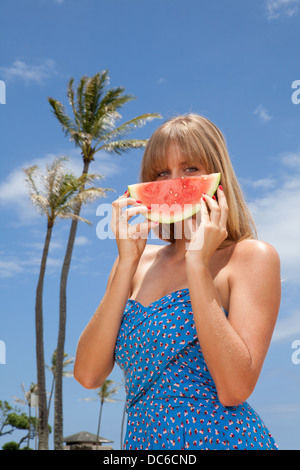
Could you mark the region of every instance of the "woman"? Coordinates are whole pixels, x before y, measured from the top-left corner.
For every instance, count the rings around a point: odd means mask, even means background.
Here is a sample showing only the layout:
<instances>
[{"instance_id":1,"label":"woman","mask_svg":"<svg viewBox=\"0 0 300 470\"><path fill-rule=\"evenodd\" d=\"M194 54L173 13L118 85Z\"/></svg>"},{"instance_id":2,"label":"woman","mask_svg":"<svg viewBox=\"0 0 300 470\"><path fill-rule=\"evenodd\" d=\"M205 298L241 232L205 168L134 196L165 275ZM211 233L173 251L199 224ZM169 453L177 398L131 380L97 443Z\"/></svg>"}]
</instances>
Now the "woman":
<instances>
[{"instance_id":1,"label":"woman","mask_svg":"<svg viewBox=\"0 0 300 470\"><path fill-rule=\"evenodd\" d=\"M148 220L140 224L128 224L134 214L145 214L149 209L128 196L127 192L113 203L112 225L118 246L118 257L113 266L103 299L79 340L74 371L75 378L86 388L98 388L113 369L115 359L125 373L126 381L128 421L124 449L276 449L277 445L260 418L247 402L256 384L270 343L280 304L280 262L274 247L256 239L254 226L244 201L230 161L223 136L213 123L200 116L192 114L171 119L158 128L149 141L142 162L141 181L161 180L221 172L221 184L214 198L204 195L201 202L200 225L194 217L187 221L189 230L176 231L176 224L165 236L160 226L159 235L169 243L162 245L146 244L148 231L156 225Z\"/></svg>"}]
</instances>

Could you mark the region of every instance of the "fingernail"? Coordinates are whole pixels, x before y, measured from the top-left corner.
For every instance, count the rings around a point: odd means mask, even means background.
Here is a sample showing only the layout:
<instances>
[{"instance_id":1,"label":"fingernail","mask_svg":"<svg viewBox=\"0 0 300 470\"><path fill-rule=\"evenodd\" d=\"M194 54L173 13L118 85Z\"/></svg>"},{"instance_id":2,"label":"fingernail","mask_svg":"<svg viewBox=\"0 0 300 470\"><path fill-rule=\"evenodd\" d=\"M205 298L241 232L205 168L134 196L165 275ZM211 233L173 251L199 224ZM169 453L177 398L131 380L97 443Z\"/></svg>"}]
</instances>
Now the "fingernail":
<instances>
[{"instance_id":1,"label":"fingernail","mask_svg":"<svg viewBox=\"0 0 300 470\"><path fill-rule=\"evenodd\" d=\"M202 199L205 203L206 202L205 197L202 197Z\"/></svg>"},{"instance_id":2,"label":"fingernail","mask_svg":"<svg viewBox=\"0 0 300 470\"><path fill-rule=\"evenodd\" d=\"M129 191L127 189L124 193L124 195L129 193Z\"/></svg>"},{"instance_id":3,"label":"fingernail","mask_svg":"<svg viewBox=\"0 0 300 470\"><path fill-rule=\"evenodd\" d=\"M216 200L216 198L213 194L212 199Z\"/></svg>"},{"instance_id":4,"label":"fingernail","mask_svg":"<svg viewBox=\"0 0 300 470\"><path fill-rule=\"evenodd\" d=\"M137 203L141 203L141 201L140 200L136 200Z\"/></svg>"},{"instance_id":5,"label":"fingernail","mask_svg":"<svg viewBox=\"0 0 300 470\"><path fill-rule=\"evenodd\" d=\"M223 189L221 185L219 185L219 189L223 191Z\"/></svg>"},{"instance_id":6,"label":"fingernail","mask_svg":"<svg viewBox=\"0 0 300 470\"><path fill-rule=\"evenodd\" d=\"M147 206L147 209L151 210L151 206Z\"/></svg>"}]
</instances>

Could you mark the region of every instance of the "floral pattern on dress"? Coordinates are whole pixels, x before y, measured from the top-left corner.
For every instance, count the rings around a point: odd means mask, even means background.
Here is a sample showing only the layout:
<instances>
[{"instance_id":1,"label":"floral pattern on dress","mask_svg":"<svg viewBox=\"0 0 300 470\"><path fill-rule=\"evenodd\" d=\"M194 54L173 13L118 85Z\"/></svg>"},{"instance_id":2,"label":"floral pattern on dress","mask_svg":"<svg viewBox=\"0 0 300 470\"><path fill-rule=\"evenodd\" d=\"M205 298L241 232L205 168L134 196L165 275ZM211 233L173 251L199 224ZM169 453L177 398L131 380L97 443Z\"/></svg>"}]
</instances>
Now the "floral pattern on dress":
<instances>
[{"instance_id":1,"label":"floral pattern on dress","mask_svg":"<svg viewBox=\"0 0 300 470\"><path fill-rule=\"evenodd\" d=\"M249 449L274 450L278 448L274 439L259 416L247 402L235 407L225 407L219 402L215 385L206 365L197 336L188 288L170 293L145 307L137 301L129 299L125 308L115 348L115 360L125 374L126 405L128 422L124 445L124 450L177 450L234 449L238 450Z\"/></svg>"}]
</instances>

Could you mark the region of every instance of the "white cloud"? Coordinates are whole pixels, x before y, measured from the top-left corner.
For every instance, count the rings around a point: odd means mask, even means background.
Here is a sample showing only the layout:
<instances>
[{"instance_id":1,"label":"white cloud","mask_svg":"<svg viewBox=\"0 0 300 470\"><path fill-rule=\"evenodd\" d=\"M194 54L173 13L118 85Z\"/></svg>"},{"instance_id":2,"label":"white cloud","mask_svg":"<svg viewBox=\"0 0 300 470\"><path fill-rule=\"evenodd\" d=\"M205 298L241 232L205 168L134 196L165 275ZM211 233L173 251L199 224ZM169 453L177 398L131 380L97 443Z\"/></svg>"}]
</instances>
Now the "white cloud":
<instances>
[{"instance_id":1,"label":"white cloud","mask_svg":"<svg viewBox=\"0 0 300 470\"><path fill-rule=\"evenodd\" d=\"M258 115L261 121L265 123L269 122L272 118L268 112L263 105L260 105L255 109L254 114Z\"/></svg>"},{"instance_id":2,"label":"white cloud","mask_svg":"<svg viewBox=\"0 0 300 470\"><path fill-rule=\"evenodd\" d=\"M8 260L0 259L0 278L3 277L11 277L16 274L20 273L22 270L20 264L16 259L12 259Z\"/></svg>"},{"instance_id":3,"label":"white cloud","mask_svg":"<svg viewBox=\"0 0 300 470\"><path fill-rule=\"evenodd\" d=\"M274 332L272 339L273 342L283 341L287 339L294 339L300 336L300 312L299 310L292 313L285 318L281 319L279 315Z\"/></svg>"},{"instance_id":4,"label":"white cloud","mask_svg":"<svg viewBox=\"0 0 300 470\"><path fill-rule=\"evenodd\" d=\"M273 177L266 177L261 179L253 181L245 178L241 179L241 183L248 185L255 189L261 188L265 190L268 189L274 188L274 185L276 185L276 179Z\"/></svg>"},{"instance_id":5,"label":"white cloud","mask_svg":"<svg viewBox=\"0 0 300 470\"><path fill-rule=\"evenodd\" d=\"M1 256L0 263L0 278L8 278L12 277L21 273L32 273L36 274L40 267L42 249L41 252L37 254L29 256L25 259L7 256L6 260L2 254ZM51 270L55 270L61 266L61 258L54 258L48 255L47 262L47 268Z\"/></svg>"},{"instance_id":6,"label":"white cloud","mask_svg":"<svg viewBox=\"0 0 300 470\"><path fill-rule=\"evenodd\" d=\"M294 16L299 10L300 0L266 0L265 6L267 17L270 20L276 19L283 15L290 17Z\"/></svg>"},{"instance_id":7,"label":"white cloud","mask_svg":"<svg viewBox=\"0 0 300 470\"><path fill-rule=\"evenodd\" d=\"M51 164L59 155L52 154L48 154L42 158L37 158L26 162L20 167L15 168L3 181L0 181L0 207L12 209L16 210L16 216L15 225L22 225L31 224L34 220L38 220L40 216L33 207L29 199L25 182L25 176L23 168L27 168L32 166L37 165L41 171L45 170L46 166ZM111 156L104 153L97 153L90 169L90 173L103 175L103 179L99 180L98 186L107 187L105 183L105 177L111 176L118 173L120 169L117 163ZM80 156L80 152L76 150L72 152L65 164L66 171L71 172L77 176L81 175L83 167L82 160Z\"/></svg>"},{"instance_id":8,"label":"white cloud","mask_svg":"<svg viewBox=\"0 0 300 470\"><path fill-rule=\"evenodd\" d=\"M283 280L292 283L300 283L300 240L299 236L300 230L300 188L299 184L300 172L300 152L282 155L279 160L282 164L282 171L280 175L280 179L277 178L272 190L268 192L268 187L263 196L259 197L249 205L257 225L259 238L268 242L276 248L279 254L281 259Z\"/></svg>"},{"instance_id":9,"label":"white cloud","mask_svg":"<svg viewBox=\"0 0 300 470\"><path fill-rule=\"evenodd\" d=\"M78 246L83 246L91 243L91 240L84 236L77 236L75 240L75 245Z\"/></svg>"},{"instance_id":10,"label":"white cloud","mask_svg":"<svg viewBox=\"0 0 300 470\"><path fill-rule=\"evenodd\" d=\"M56 73L56 69L55 62L49 59L50 60L44 60L41 64L37 65L33 65L27 64L21 60L17 60L10 66L0 68L1 73L4 77L6 81L17 79L22 79L28 84L32 82L40 84L46 79L50 76Z\"/></svg>"}]
</instances>

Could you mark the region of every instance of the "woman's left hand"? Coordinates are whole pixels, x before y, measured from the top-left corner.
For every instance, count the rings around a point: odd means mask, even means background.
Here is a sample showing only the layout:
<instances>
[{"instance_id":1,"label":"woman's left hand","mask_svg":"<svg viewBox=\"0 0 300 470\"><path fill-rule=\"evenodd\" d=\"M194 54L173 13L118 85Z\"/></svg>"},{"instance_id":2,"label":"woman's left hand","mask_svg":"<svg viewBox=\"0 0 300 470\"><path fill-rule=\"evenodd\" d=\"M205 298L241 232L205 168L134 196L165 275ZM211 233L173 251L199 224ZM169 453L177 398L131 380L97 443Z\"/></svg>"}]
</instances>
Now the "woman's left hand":
<instances>
[{"instance_id":1,"label":"woman's left hand","mask_svg":"<svg viewBox=\"0 0 300 470\"><path fill-rule=\"evenodd\" d=\"M188 220L190 233L192 234L186 253L186 259L195 259L208 267L210 258L221 244L228 237L227 227L227 220L228 208L226 198L220 185L217 191L218 203L216 199L212 198L207 195L203 195L203 199L201 200L200 221L200 225L195 230L195 222L192 218ZM211 210L209 214L208 208Z\"/></svg>"}]
</instances>

